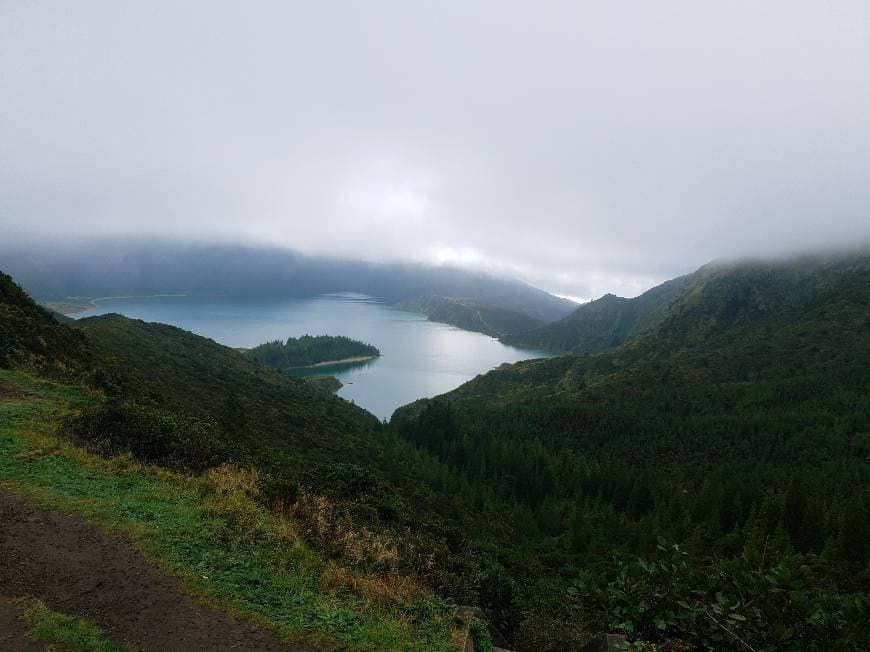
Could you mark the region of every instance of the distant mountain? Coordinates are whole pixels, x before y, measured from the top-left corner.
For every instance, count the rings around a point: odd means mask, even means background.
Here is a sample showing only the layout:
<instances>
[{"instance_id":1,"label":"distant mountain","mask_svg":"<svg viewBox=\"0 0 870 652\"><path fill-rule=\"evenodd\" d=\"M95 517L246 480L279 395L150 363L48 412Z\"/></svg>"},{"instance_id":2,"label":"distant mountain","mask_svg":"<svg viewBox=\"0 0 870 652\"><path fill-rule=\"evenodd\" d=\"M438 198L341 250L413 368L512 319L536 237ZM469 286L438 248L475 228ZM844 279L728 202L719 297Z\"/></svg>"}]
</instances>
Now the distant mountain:
<instances>
[{"instance_id":1,"label":"distant mountain","mask_svg":"<svg viewBox=\"0 0 870 652\"><path fill-rule=\"evenodd\" d=\"M635 298L624 298L609 294L580 306L566 317L535 329L522 332L513 331L501 338L504 343L527 348L536 348L559 352L583 353L601 351L621 344L653 327L664 319L668 307L689 280L689 275L667 281Z\"/></svg>"},{"instance_id":2,"label":"distant mountain","mask_svg":"<svg viewBox=\"0 0 870 652\"><path fill-rule=\"evenodd\" d=\"M435 296L427 296L399 302L396 307L405 310L425 314L431 321L450 324L466 330L479 332L495 337L532 329L543 325L542 321L529 316L525 313L489 305L473 299Z\"/></svg>"},{"instance_id":3,"label":"distant mountain","mask_svg":"<svg viewBox=\"0 0 870 652\"><path fill-rule=\"evenodd\" d=\"M193 294L266 295L300 297L336 292L353 292L373 296L392 303L427 295L468 297L494 307L520 312L540 321L552 321L568 314L577 305L518 281L451 267L396 263L380 264L306 256L292 251L275 248L220 245L191 245L162 241L135 242L103 239L84 244L53 247L44 244L0 245L0 268L8 270L29 293L41 299L53 299L170 293Z\"/></svg>"}]
</instances>

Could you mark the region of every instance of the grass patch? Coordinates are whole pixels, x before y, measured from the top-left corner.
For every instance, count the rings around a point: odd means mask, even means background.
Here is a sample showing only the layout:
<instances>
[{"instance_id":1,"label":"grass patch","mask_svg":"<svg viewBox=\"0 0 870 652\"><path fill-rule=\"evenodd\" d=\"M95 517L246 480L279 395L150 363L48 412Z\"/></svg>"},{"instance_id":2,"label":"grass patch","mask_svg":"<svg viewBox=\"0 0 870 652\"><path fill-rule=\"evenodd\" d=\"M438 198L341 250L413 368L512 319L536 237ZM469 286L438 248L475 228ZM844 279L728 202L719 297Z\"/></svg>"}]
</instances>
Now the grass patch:
<instances>
[{"instance_id":1,"label":"grass patch","mask_svg":"<svg viewBox=\"0 0 870 652\"><path fill-rule=\"evenodd\" d=\"M322 577L336 578L335 563L325 559L296 536L293 522L269 513L255 499L259 480L254 472L224 466L198 478L138 464L129 457L99 458L53 435L64 413L93 402L96 398L59 384L37 380L24 374L0 370L0 378L15 385L22 395L0 402L0 485L28 493L50 507L78 512L107 530L129 535L147 557L182 578L191 592L210 598L215 604L275 626L285 639L357 650L453 650L457 624L455 607L418 592L396 590L397 578L384 578L385 589L377 590L378 577L354 578L326 582Z\"/></svg>"},{"instance_id":2,"label":"grass patch","mask_svg":"<svg viewBox=\"0 0 870 652\"><path fill-rule=\"evenodd\" d=\"M49 644L48 650L60 652L135 652L135 648L116 644L105 637L101 629L89 621L50 610L44 603L36 599L28 598L21 601L22 617L32 628L28 635L31 639Z\"/></svg>"}]
</instances>

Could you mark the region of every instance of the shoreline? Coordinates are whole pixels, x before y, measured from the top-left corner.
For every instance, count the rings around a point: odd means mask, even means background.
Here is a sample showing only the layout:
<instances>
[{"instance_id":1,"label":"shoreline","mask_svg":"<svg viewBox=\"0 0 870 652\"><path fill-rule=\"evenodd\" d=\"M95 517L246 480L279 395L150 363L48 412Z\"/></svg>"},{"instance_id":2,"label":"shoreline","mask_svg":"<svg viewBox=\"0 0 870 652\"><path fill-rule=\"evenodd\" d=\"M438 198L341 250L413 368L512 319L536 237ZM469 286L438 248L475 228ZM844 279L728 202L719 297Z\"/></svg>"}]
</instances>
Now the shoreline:
<instances>
[{"instance_id":1,"label":"shoreline","mask_svg":"<svg viewBox=\"0 0 870 652\"><path fill-rule=\"evenodd\" d=\"M345 364L350 364L356 362L361 362L371 360L380 357L380 355L362 355L358 356L353 356L337 360L332 360L324 361L310 365L295 367L289 367L288 370L297 369L311 369L329 366L335 366Z\"/></svg>"},{"instance_id":2,"label":"shoreline","mask_svg":"<svg viewBox=\"0 0 870 652\"><path fill-rule=\"evenodd\" d=\"M190 295L181 293L176 294L170 293L161 293L157 294L129 295L118 295L99 297L66 297L60 300L37 300L38 304L67 316L71 316L97 308L99 302L116 299L135 299L169 297L185 297Z\"/></svg>"}]
</instances>

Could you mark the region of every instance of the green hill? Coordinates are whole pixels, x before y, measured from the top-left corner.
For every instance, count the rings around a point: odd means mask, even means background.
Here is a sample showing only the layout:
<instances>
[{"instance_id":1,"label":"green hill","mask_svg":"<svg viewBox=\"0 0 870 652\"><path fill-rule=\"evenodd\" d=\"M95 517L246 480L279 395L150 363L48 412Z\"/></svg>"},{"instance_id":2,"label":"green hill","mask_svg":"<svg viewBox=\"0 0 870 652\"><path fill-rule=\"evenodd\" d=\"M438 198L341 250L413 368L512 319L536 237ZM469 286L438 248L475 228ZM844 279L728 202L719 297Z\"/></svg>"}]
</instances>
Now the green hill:
<instances>
[{"instance_id":1,"label":"green hill","mask_svg":"<svg viewBox=\"0 0 870 652\"><path fill-rule=\"evenodd\" d=\"M455 603L477 606L516 650L579 650L592 634L608 630L673 649L729 649L742 640L756 650L866 649L870 566L870 254L864 254L708 265L682 281L683 288L643 332L619 346L593 353L504 365L439 398L399 409L389 427L344 400L251 361L238 352L176 328L108 315L79 321L73 329L60 324L10 283L1 304L8 364L24 370L61 369L101 389L65 408L62 437L103 455L130 452L135 459L175 469L196 486L195 473L211 478L228 462L256 473L261 480L245 504L263 519L278 518L318 555L339 564L339 571L318 562L316 577L304 580L350 601L338 626L319 612L321 593L305 602L313 628L326 627L346 643L359 622L377 630L372 614L387 618L391 633L403 621L414 640L443 640ZM284 599L270 589L267 597L237 579L263 568L226 571L227 591L244 593L267 614ZM5 465L26 482L44 472L46 483L57 482L58 467L16 452ZM34 381L10 371L10 397ZM387 592L388 610L368 601L373 592ZM209 543L209 558L221 558L224 543ZM124 518L138 509L163 509L151 504L122 508ZM234 511L236 533L249 517ZM80 473L82 487L95 481L91 471ZM53 442L46 450L67 450Z\"/></svg>"},{"instance_id":2,"label":"green hill","mask_svg":"<svg viewBox=\"0 0 870 652\"><path fill-rule=\"evenodd\" d=\"M397 303L396 308L426 315L430 321L449 324L463 329L482 333L495 337L532 329L541 326L543 322L522 312L493 306L470 298L464 298L433 296L425 296Z\"/></svg>"},{"instance_id":3,"label":"green hill","mask_svg":"<svg viewBox=\"0 0 870 652\"><path fill-rule=\"evenodd\" d=\"M462 508L461 502L430 489L435 482L458 483L444 467L385 428L373 415L305 380L287 377L212 341L174 327L107 315L81 320L71 327L56 322L49 312L37 306L6 276L0 301L4 350L0 383L0 479L73 511L98 509L105 526L142 536L159 561L187 578L211 567L212 580L195 590L220 599L329 649L449 649L464 617L443 596L475 594L474 564L454 523L445 519ZM57 372L76 383L73 387L46 382L40 377ZM185 494L183 507L167 509L177 498L170 484ZM158 497L152 490L155 478L167 485Z\"/></svg>"},{"instance_id":4,"label":"green hill","mask_svg":"<svg viewBox=\"0 0 870 652\"><path fill-rule=\"evenodd\" d=\"M581 306L564 318L531 330L511 332L501 338L504 343L527 348L535 348L561 352L583 353L601 351L621 344L653 327L663 319L670 304L690 279L687 275L666 282L632 299L624 298L609 294Z\"/></svg>"},{"instance_id":5,"label":"green hill","mask_svg":"<svg viewBox=\"0 0 870 652\"><path fill-rule=\"evenodd\" d=\"M95 370L94 352L87 339L79 333L62 324L50 311L37 305L9 276L0 272L0 368L18 368L31 370L54 377L73 379L83 379L91 376Z\"/></svg>"},{"instance_id":6,"label":"green hill","mask_svg":"<svg viewBox=\"0 0 870 652\"><path fill-rule=\"evenodd\" d=\"M278 460L302 454L307 459L330 458L340 451L342 456L353 451L360 455L378 422L372 415L340 398L328 395L300 379L289 378L245 357L242 353L176 327L130 319L116 314L80 319L75 327L85 333L107 366L124 385L123 392L139 401L213 421L216 427L214 433L229 448L248 452L268 450Z\"/></svg>"},{"instance_id":7,"label":"green hill","mask_svg":"<svg viewBox=\"0 0 870 652\"><path fill-rule=\"evenodd\" d=\"M755 649L822 649L833 639L850 648L865 645L870 549L870 254L830 258L810 257L777 262L748 261L704 267L691 276L658 325L624 345L596 354L507 364L439 398L399 409L392 420L404 434L464 475L485 484L514 505L513 539L526 554L505 562L512 577L526 577L533 559L548 558L551 570L539 582L523 582L503 609L544 602L569 623L603 623L649 641L680 640L694 647L727 647L736 641L703 615L721 597L741 605L729 628ZM549 601L560 584L567 598L563 606ZM677 554L658 537L682 544Z\"/></svg>"}]
</instances>

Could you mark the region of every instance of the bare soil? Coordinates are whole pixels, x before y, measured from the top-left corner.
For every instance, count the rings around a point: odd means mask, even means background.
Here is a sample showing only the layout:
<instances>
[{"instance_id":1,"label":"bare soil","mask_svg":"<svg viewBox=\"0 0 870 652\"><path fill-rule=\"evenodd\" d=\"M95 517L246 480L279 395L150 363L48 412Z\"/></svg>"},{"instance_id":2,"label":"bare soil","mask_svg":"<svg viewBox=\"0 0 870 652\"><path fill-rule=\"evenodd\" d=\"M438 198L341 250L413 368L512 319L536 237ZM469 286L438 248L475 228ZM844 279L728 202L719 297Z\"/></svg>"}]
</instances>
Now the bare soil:
<instances>
[{"instance_id":1,"label":"bare soil","mask_svg":"<svg viewBox=\"0 0 870 652\"><path fill-rule=\"evenodd\" d=\"M20 618L20 610L18 605L13 599L0 596L0 650L7 652L42 652L44 646L30 640L27 636L29 628Z\"/></svg>"},{"instance_id":2,"label":"bare soil","mask_svg":"<svg viewBox=\"0 0 870 652\"><path fill-rule=\"evenodd\" d=\"M0 400L10 400L23 397L24 395L15 384L10 381L0 379Z\"/></svg>"},{"instance_id":3,"label":"bare soil","mask_svg":"<svg viewBox=\"0 0 870 652\"><path fill-rule=\"evenodd\" d=\"M275 633L250 621L233 618L224 612L202 605L183 591L179 581L150 565L125 539L107 535L77 516L42 509L17 494L0 490L0 650L39 650L23 636L27 629L17 618L17 608L11 598L30 596L41 599L52 610L85 618L101 627L109 639L147 651L252 650L301 652L313 649L281 643Z\"/></svg>"}]
</instances>

